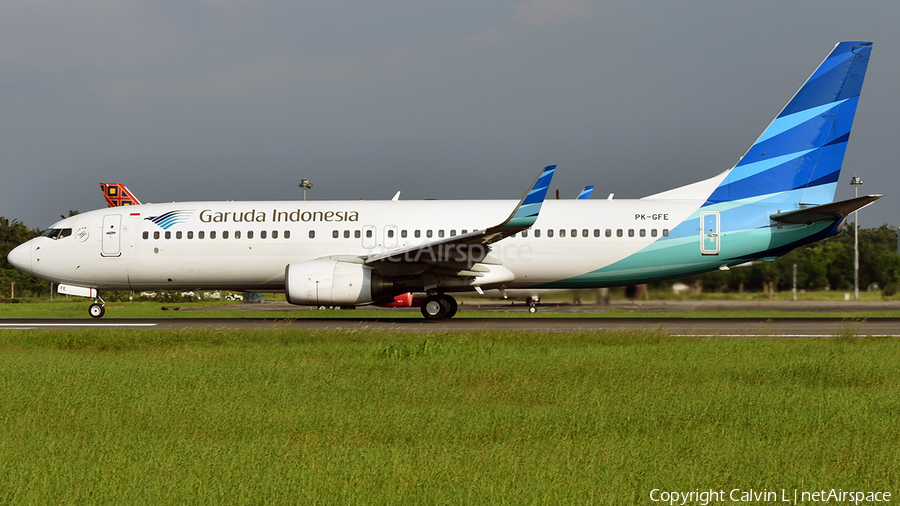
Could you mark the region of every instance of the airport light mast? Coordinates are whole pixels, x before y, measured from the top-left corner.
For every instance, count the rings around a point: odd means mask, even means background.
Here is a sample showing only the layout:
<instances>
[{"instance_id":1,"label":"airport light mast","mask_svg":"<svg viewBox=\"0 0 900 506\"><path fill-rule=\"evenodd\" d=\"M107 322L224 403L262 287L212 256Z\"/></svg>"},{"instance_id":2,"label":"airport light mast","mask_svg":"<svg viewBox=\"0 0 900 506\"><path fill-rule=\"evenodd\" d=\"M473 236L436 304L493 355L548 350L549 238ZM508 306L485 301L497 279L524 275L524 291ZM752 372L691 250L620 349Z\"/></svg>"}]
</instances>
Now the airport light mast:
<instances>
[{"instance_id":1,"label":"airport light mast","mask_svg":"<svg viewBox=\"0 0 900 506\"><path fill-rule=\"evenodd\" d=\"M303 200L306 201L306 193L307 189L311 189L313 186L313 184L309 182L308 178L303 178L302 177L301 182L298 186L303 189Z\"/></svg>"},{"instance_id":2,"label":"airport light mast","mask_svg":"<svg viewBox=\"0 0 900 506\"><path fill-rule=\"evenodd\" d=\"M859 261L858 238L858 210L854 210L854 297L857 302L859 299ZM864 182L856 174L851 178L850 183L854 188L854 197L858 199L858 187Z\"/></svg>"}]
</instances>

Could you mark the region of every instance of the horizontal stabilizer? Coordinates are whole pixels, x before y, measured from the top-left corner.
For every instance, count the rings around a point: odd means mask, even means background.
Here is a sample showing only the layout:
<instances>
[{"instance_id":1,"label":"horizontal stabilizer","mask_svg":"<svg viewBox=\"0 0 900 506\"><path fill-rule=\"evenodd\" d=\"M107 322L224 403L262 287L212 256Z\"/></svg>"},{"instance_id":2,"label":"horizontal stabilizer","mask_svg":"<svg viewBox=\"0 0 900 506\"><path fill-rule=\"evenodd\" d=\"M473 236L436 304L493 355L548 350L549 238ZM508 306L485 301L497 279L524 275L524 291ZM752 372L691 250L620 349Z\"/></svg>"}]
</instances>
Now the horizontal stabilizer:
<instances>
[{"instance_id":1,"label":"horizontal stabilizer","mask_svg":"<svg viewBox=\"0 0 900 506\"><path fill-rule=\"evenodd\" d=\"M822 221L836 221L847 217L850 213L863 208L873 203L884 195L868 195L862 197L790 211L769 215L772 220L780 223L793 224L809 224Z\"/></svg>"}]
</instances>

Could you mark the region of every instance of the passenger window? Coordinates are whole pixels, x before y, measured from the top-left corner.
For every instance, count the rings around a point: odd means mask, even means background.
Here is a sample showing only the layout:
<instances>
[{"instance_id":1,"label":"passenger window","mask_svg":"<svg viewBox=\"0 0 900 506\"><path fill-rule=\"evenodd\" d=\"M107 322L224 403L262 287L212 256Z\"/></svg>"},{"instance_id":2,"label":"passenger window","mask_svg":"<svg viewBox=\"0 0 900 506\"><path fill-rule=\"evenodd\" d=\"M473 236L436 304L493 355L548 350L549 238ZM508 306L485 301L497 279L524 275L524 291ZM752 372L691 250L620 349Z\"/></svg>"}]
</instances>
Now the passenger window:
<instances>
[{"instance_id":1,"label":"passenger window","mask_svg":"<svg viewBox=\"0 0 900 506\"><path fill-rule=\"evenodd\" d=\"M247 231L247 238L249 239L253 239L254 235L254 233L251 229L251 231Z\"/></svg>"},{"instance_id":2,"label":"passenger window","mask_svg":"<svg viewBox=\"0 0 900 506\"><path fill-rule=\"evenodd\" d=\"M528 237L528 230L523 230L521 234L521 237L525 238Z\"/></svg>"},{"instance_id":3,"label":"passenger window","mask_svg":"<svg viewBox=\"0 0 900 506\"><path fill-rule=\"evenodd\" d=\"M639 232L639 236L641 237L645 237L646 235L646 230L644 229L640 229Z\"/></svg>"},{"instance_id":4,"label":"passenger window","mask_svg":"<svg viewBox=\"0 0 900 506\"><path fill-rule=\"evenodd\" d=\"M283 235L284 239L289 239L290 237L290 232L289 230L285 230Z\"/></svg>"},{"instance_id":5,"label":"passenger window","mask_svg":"<svg viewBox=\"0 0 900 506\"><path fill-rule=\"evenodd\" d=\"M222 238L224 239L228 239L229 237L229 231L223 231Z\"/></svg>"},{"instance_id":6,"label":"passenger window","mask_svg":"<svg viewBox=\"0 0 900 506\"><path fill-rule=\"evenodd\" d=\"M600 237L600 230L598 229L594 229L593 236L596 237Z\"/></svg>"},{"instance_id":7,"label":"passenger window","mask_svg":"<svg viewBox=\"0 0 900 506\"><path fill-rule=\"evenodd\" d=\"M177 231L176 234L176 239L182 239L182 231Z\"/></svg>"},{"instance_id":8,"label":"passenger window","mask_svg":"<svg viewBox=\"0 0 900 506\"><path fill-rule=\"evenodd\" d=\"M216 231L211 231L209 235L210 239L215 239L216 237Z\"/></svg>"},{"instance_id":9,"label":"passenger window","mask_svg":"<svg viewBox=\"0 0 900 506\"><path fill-rule=\"evenodd\" d=\"M421 231L419 230L415 230L414 233L415 238L420 238L421 236Z\"/></svg>"},{"instance_id":10,"label":"passenger window","mask_svg":"<svg viewBox=\"0 0 900 506\"><path fill-rule=\"evenodd\" d=\"M605 235L606 237L610 237L612 236L612 232L611 229L606 229L605 231Z\"/></svg>"},{"instance_id":11,"label":"passenger window","mask_svg":"<svg viewBox=\"0 0 900 506\"><path fill-rule=\"evenodd\" d=\"M187 234L187 239L193 239L194 235L194 232L192 231L188 231Z\"/></svg>"},{"instance_id":12,"label":"passenger window","mask_svg":"<svg viewBox=\"0 0 900 506\"><path fill-rule=\"evenodd\" d=\"M439 238L443 238L444 236L444 230L442 229L438 231L438 236Z\"/></svg>"},{"instance_id":13,"label":"passenger window","mask_svg":"<svg viewBox=\"0 0 900 506\"><path fill-rule=\"evenodd\" d=\"M559 232L559 237L563 238L566 237L566 230L564 229L560 229Z\"/></svg>"},{"instance_id":14,"label":"passenger window","mask_svg":"<svg viewBox=\"0 0 900 506\"><path fill-rule=\"evenodd\" d=\"M462 229L461 231L461 235L462 233L463 235L467 233L467 230L466 229Z\"/></svg>"},{"instance_id":15,"label":"passenger window","mask_svg":"<svg viewBox=\"0 0 900 506\"><path fill-rule=\"evenodd\" d=\"M541 230L539 229L535 229L534 232L534 237L536 238L540 238L541 236Z\"/></svg>"},{"instance_id":16,"label":"passenger window","mask_svg":"<svg viewBox=\"0 0 900 506\"><path fill-rule=\"evenodd\" d=\"M260 238L262 239L266 239L267 235L267 231L263 230L260 233Z\"/></svg>"},{"instance_id":17,"label":"passenger window","mask_svg":"<svg viewBox=\"0 0 900 506\"><path fill-rule=\"evenodd\" d=\"M333 230L333 234L332 234L335 239L339 237L339 231L337 230Z\"/></svg>"},{"instance_id":18,"label":"passenger window","mask_svg":"<svg viewBox=\"0 0 900 506\"><path fill-rule=\"evenodd\" d=\"M236 239L240 239L241 237L241 230L240 232L239 230L234 232L234 238Z\"/></svg>"},{"instance_id":19,"label":"passenger window","mask_svg":"<svg viewBox=\"0 0 900 506\"><path fill-rule=\"evenodd\" d=\"M166 231L165 234L165 239L171 239L171 233L170 231Z\"/></svg>"},{"instance_id":20,"label":"passenger window","mask_svg":"<svg viewBox=\"0 0 900 506\"><path fill-rule=\"evenodd\" d=\"M314 230L310 230L308 235L310 239L314 239L315 237L315 232Z\"/></svg>"},{"instance_id":21,"label":"passenger window","mask_svg":"<svg viewBox=\"0 0 900 506\"><path fill-rule=\"evenodd\" d=\"M198 239L204 239L205 235L205 232L203 231L199 231L198 234Z\"/></svg>"},{"instance_id":22,"label":"passenger window","mask_svg":"<svg viewBox=\"0 0 900 506\"><path fill-rule=\"evenodd\" d=\"M651 229L651 237L657 237L658 234L657 229Z\"/></svg>"},{"instance_id":23,"label":"passenger window","mask_svg":"<svg viewBox=\"0 0 900 506\"><path fill-rule=\"evenodd\" d=\"M547 233L547 237L553 237L554 235L554 233L553 229L548 229Z\"/></svg>"},{"instance_id":24,"label":"passenger window","mask_svg":"<svg viewBox=\"0 0 900 506\"><path fill-rule=\"evenodd\" d=\"M570 237L574 237L573 238L577 237L577 230L572 228Z\"/></svg>"},{"instance_id":25,"label":"passenger window","mask_svg":"<svg viewBox=\"0 0 900 506\"><path fill-rule=\"evenodd\" d=\"M582 234L583 237L587 237L589 236L589 232L588 229L583 229Z\"/></svg>"},{"instance_id":26,"label":"passenger window","mask_svg":"<svg viewBox=\"0 0 900 506\"><path fill-rule=\"evenodd\" d=\"M366 238L372 238L373 236L373 231L371 230L366 230Z\"/></svg>"},{"instance_id":27,"label":"passenger window","mask_svg":"<svg viewBox=\"0 0 900 506\"><path fill-rule=\"evenodd\" d=\"M272 237L273 239L277 239L278 237L278 232L277 230L273 230L272 233Z\"/></svg>"},{"instance_id":28,"label":"passenger window","mask_svg":"<svg viewBox=\"0 0 900 506\"><path fill-rule=\"evenodd\" d=\"M394 231L393 229L389 229L387 232L388 239L389 238L393 238L394 236Z\"/></svg>"},{"instance_id":29,"label":"passenger window","mask_svg":"<svg viewBox=\"0 0 900 506\"><path fill-rule=\"evenodd\" d=\"M359 230L355 230L357 231L354 231L354 237L358 239L361 237L361 232Z\"/></svg>"},{"instance_id":30,"label":"passenger window","mask_svg":"<svg viewBox=\"0 0 900 506\"><path fill-rule=\"evenodd\" d=\"M456 235L456 231L455 229L451 229L450 232L450 237L454 237Z\"/></svg>"},{"instance_id":31,"label":"passenger window","mask_svg":"<svg viewBox=\"0 0 900 506\"><path fill-rule=\"evenodd\" d=\"M669 235L669 229L663 229L662 232L662 236L664 237L668 237Z\"/></svg>"},{"instance_id":32,"label":"passenger window","mask_svg":"<svg viewBox=\"0 0 900 506\"><path fill-rule=\"evenodd\" d=\"M149 233L148 231L144 231L142 235L142 238L145 240L149 238Z\"/></svg>"},{"instance_id":33,"label":"passenger window","mask_svg":"<svg viewBox=\"0 0 900 506\"><path fill-rule=\"evenodd\" d=\"M431 231L430 229L426 231L426 237L428 238L432 238L433 234L432 229Z\"/></svg>"},{"instance_id":34,"label":"passenger window","mask_svg":"<svg viewBox=\"0 0 900 506\"><path fill-rule=\"evenodd\" d=\"M623 229L617 229L616 234L617 237L623 237Z\"/></svg>"},{"instance_id":35,"label":"passenger window","mask_svg":"<svg viewBox=\"0 0 900 506\"><path fill-rule=\"evenodd\" d=\"M345 230L343 234L344 236L344 238L349 239L350 237L350 232L349 230Z\"/></svg>"},{"instance_id":36,"label":"passenger window","mask_svg":"<svg viewBox=\"0 0 900 506\"><path fill-rule=\"evenodd\" d=\"M154 239L157 239L157 241L160 237L160 235L159 231L155 231L153 235Z\"/></svg>"},{"instance_id":37,"label":"passenger window","mask_svg":"<svg viewBox=\"0 0 900 506\"><path fill-rule=\"evenodd\" d=\"M401 233L401 238L407 238L407 230L402 230Z\"/></svg>"},{"instance_id":38,"label":"passenger window","mask_svg":"<svg viewBox=\"0 0 900 506\"><path fill-rule=\"evenodd\" d=\"M634 229L629 229L628 232L628 237L634 237Z\"/></svg>"}]
</instances>

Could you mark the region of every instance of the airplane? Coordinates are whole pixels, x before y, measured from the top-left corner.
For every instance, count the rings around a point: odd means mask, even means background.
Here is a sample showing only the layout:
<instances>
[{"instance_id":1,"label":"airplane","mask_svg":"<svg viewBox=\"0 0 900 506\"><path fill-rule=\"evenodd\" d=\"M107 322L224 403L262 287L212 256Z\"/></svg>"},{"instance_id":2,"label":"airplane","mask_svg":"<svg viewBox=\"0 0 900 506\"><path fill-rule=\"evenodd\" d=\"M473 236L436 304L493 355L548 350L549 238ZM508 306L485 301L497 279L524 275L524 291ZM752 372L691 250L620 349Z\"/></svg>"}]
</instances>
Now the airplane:
<instances>
[{"instance_id":1,"label":"airplane","mask_svg":"<svg viewBox=\"0 0 900 506\"><path fill-rule=\"evenodd\" d=\"M782 255L799 246L839 233L850 213L875 202L882 194L832 202L872 48L872 42L839 42L734 167L708 179L638 199L544 200L556 166L546 166L519 201L502 200L185 202L106 208L64 218L39 236L15 248L7 257L14 267L58 285L58 292L92 298L89 315L100 318L106 312L100 290L175 290L222 289L257 292L284 292L292 305L347 306L387 303L403 293L425 293L419 308L427 320L453 317L459 309L452 293L482 293L488 289L572 289L634 285L681 277Z\"/></svg>"},{"instance_id":2,"label":"airplane","mask_svg":"<svg viewBox=\"0 0 900 506\"><path fill-rule=\"evenodd\" d=\"M114 183L99 183L102 190L108 207L128 206L135 205L141 205L141 202L128 189L124 184Z\"/></svg>"}]
</instances>

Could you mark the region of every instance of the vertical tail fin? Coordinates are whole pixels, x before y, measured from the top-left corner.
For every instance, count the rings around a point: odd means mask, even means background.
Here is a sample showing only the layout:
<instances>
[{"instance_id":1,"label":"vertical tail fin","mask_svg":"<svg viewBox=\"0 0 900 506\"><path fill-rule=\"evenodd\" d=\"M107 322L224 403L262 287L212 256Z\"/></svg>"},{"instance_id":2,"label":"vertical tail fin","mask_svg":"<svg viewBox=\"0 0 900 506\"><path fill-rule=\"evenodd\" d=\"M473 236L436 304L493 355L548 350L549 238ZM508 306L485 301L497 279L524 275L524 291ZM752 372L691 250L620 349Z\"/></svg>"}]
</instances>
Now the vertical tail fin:
<instances>
[{"instance_id":1,"label":"vertical tail fin","mask_svg":"<svg viewBox=\"0 0 900 506\"><path fill-rule=\"evenodd\" d=\"M840 42L833 50L708 198L706 206L746 199L784 204L780 209L795 209L802 206L832 202L873 44L869 42Z\"/></svg>"},{"instance_id":2,"label":"vertical tail fin","mask_svg":"<svg viewBox=\"0 0 900 506\"><path fill-rule=\"evenodd\" d=\"M141 203L128 189L124 184L112 183L100 183L108 207L113 207L133 205L140 205Z\"/></svg>"}]
</instances>

